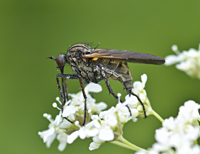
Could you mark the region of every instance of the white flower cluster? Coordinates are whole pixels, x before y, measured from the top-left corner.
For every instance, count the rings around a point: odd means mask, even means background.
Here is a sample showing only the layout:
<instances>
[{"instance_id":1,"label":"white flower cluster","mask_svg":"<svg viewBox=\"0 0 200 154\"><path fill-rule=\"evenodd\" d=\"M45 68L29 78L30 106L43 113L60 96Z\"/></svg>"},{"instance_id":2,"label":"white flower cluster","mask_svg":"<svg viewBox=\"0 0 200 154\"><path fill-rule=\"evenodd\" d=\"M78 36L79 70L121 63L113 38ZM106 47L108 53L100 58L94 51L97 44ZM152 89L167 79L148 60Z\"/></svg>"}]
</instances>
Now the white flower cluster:
<instances>
[{"instance_id":1,"label":"white flower cluster","mask_svg":"<svg viewBox=\"0 0 200 154\"><path fill-rule=\"evenodd\" d=\"M145 74L144 73L141 77L141 81L143 82L137 81L136 80L133 84L133 88L132 92L138 96L141 100L143 103L145 107L146 113L148 115L152 114L151 111L152 113L152 108L150 104L149 100L147 96L146 90L144 89L145 87L145 85L147 81L147 75ZM133 105L132 108L136 108L139 112L138 117L144 117L144 113L143 109L141 105L138 101L138 100L133 101L132 99L136 99L137 98L133 96L129 97L128 94L125 98L128 105L129 103L129 106ZM137 102L137 106L135 106L131 103L136 102Z\"/></svg>"},{"instance_id":2,"label":"white flower cluster","mask_svg":"<svg viewBox=\"0 0 200 154\"><path fill-rule=\"evenodd\" d=\"M200 107L200 105L191 100L186 102L185 102L184 106L181 106L179 110L178 116L175 118L171 117L168 119L164 120L163 124L163 127L157 130L156 131L155 138L157 142L157 143L153 144L152 148L150 149L148 154L158 154L162 153L163 154L200 154L200 148L197 144L197 140L199 137L199 126L200 116L198 110ZM140 152L136 152L136 154L147 154L143 151L138 151Z\"/></svg>"},{"instance_id":3,"label":"white flower cluster","mask_svg":"<svg viewBox=\"0 0 200 154\"><path fill-rule=\"evenodd\" d=\"M69 94L73 98L67 102L64 107L63 112L56 116L55 120L51 119L51 115L45 114L44 115L50 122L49 129L38 133L46 144L48 148L56 137L60 143L58 149L61 151L63 151L68 143L69 144L73 143L78 137L82 139L91 137L93 140L88 148L91 150L97 149L101 144L105 142L117 140L123 133L123 125L130 120L134 120L139 117L144 117L143 109L141 105L135 96L126 96L126 101L123 103L118 102L116 106L109 109L105 111L102 111L108 106L102 102L97 104L95 99L90 96L89 92L99 92L102 90L100 85L91 83L85 87L85 91L87 98L87 110L88 108L86 123L84 126L82 126L84 118L84 98L81 91L77 94ZM142 82L137 81L134 84L133 92L139 96L144 104L146 108L147 116L149 113L147 107L151 109L146 93L144 89L147 77L145 73L142 77ZM54 102L54 107L56 107L60 110ZM120 101L120 95L118 95L119 99ZM58 98L57 101L61 103Z\"/></svg>"},{"instance_id":4,"label":"white flower cluster","mask_svg":"<svg viewBox=\"0 0 200 154\"><path fill-rule=\"evenodd\" d=\"M176 65L176 68L183 71L190 76L193 77L200 79L200 44L198 50L192 48L188 51L184 51L181 53L176 45L174 45L173 44L172 49L177 55L170 55L165 58L165 65L171 65L176 63L180 63Z\"/></svg>"}]
</instances>

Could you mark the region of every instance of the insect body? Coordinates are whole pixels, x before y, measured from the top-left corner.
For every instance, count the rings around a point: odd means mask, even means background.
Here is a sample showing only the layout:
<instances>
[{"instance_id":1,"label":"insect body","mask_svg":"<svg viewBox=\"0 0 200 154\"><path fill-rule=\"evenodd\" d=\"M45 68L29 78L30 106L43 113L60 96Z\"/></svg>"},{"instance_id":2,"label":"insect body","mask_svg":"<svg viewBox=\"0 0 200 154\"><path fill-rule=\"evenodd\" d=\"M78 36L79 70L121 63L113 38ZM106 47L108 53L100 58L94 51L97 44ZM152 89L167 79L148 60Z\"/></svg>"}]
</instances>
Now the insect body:
<instances>
[{"instance_id":1,"label":"insect body","mask_svg":"<svg viewBox=\"0 0 200 154\"><path fill-rule=\"evenodd\" d=\"M103 79L105 78L102 76L106 75L108 79L109 77L113 79L118 80L124 84L126 90L131 92L132 84L132 77L128 67L124 64L121 60L100 58L93 56L91 56L91 53L95 54L98 50L92 49L90 47L83 44L78 44L73 46L68 50L67 55L67 60L72 67L72 68L76 73L77 74L81 76L81 77L84 81L86 83L92 82L97 83ZM105 74L103 75L102 74L103 69Z\"/></svg>"},{"instance_id":2,"label":"insect body","mask_svg":"<svg viewBox=\"0 0 200 154\"><path fill-rule=\"evenodd\" d=\"M62 109L65 103L65 97L68 99L66 78L73 79L79 79L85 101L85 113L83 126L85 123L86 113L87 109L86 108L86 97L83 86L82 80L86 83L92 82L97 83L101 81L101 80L105 80L107 86L110 93L117 99L119 98L114 94L109 84L108 78L112 78L112 79L120 81L123 85L128 94L136 96L139 101L143 107L145 118L146 116L145 109L143 104L139 97L132 92L132 76L130 71L127 65L127 62L138 63L152 64L159 65L165 63L164 59L153 55L146 54L135 52L128 51L124 50L106 49L94 49L89 46L85 44L76 44L68 49L67 54L60 54L57 58L51 57L49 58L56 60L58 67L61 71L61 74L57 74L57 81L59 90L63 99L62 105ZM65 63L69 63L76 74L64 74L63 71ZM61 89L58 77L62 77L62 91Z\"/></svg>"}]
</instances>

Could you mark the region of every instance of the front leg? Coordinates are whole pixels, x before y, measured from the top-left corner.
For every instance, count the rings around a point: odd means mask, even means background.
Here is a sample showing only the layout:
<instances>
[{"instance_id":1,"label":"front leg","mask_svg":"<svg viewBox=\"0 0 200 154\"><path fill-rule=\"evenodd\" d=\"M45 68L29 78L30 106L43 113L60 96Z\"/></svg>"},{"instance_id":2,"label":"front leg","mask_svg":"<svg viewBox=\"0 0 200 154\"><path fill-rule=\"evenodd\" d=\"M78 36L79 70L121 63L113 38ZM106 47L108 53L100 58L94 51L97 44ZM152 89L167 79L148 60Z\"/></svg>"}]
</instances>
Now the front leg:
<instances>
[{"instance_id":1,"label":"front leg","mask_svg":"<svg viewBox=\"0 0 200 154\"><path fill-rule=\"evenodd\" d=\"M76 74L57 74L57 76L56 76L58 88L60 92L61 96L62 97L64 101L62 101L61 111L63 111L63 108L65 104L65 98L66 100L65 96L66 91L66 95L67 93L66 97L68 98L67 87L65 87L65 89L65 93L63 89L63 92L61 89L60 83L58 79L58 77L62 77L62 79L65 78L65 80L68 79L79 79L80 84L82 91L84 99L84 120L82 125L84 126L86 122L87 114L87 105L86 98L87 100L86 94L84 90L83 84L82 81L81 76L79 76ZM64 119L69 120L67 121L72 122L67 118Z\"/></svg>"},{"instance_id":2,"label":"front leg","mask_svg":"<svg viewBox=\"0 0 200 154\"><path fill-rule=\"evenodd\" d=\"M86 94L84 90L83 84L80 76L79 79L79 80L82 91L84 99L84 120L82 125L84 126L85 125L87 116L86 117L87 113L87 101L86 103L87 98Z\"/></svg>"},{"instance_id":3,"label":"front leg","mask_svg":"<svg viewBox=\"0 0 200 154\"><path fill-rule=\"evenodd\" d=\"M69 100L68 94L67 83L66 79L78 79L78 78L77 74L57 74L56 76L57 84L60 94L62 98L61 112L62 110L63 112L63 108L66 102L65 103L67 97L67 100ZM62 79L62 90L61 88L59 80L59 77L63 78ZM65 82L65 86L64 84Z\"/></svg>"}]
</instances>

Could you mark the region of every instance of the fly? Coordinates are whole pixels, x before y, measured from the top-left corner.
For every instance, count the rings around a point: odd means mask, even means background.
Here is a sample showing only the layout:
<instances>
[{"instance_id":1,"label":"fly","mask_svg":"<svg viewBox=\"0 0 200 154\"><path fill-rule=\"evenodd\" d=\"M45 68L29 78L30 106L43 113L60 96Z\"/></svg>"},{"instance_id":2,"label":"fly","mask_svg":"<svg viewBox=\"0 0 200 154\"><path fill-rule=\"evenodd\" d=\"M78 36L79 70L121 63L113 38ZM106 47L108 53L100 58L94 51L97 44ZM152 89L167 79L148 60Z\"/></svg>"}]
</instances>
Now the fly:
<instances>
[{"instance_id":1,"label":"fly","mask_svg":"<svg viewBox=\"0 0 200 154\"><path fill-rule=\"evenodd\" d=\"M61 95L62 99L61 111L63 111L63 107L65 104L67 98L68 101L67 79L77 79L79 80L83 95L85 100L84 103L84 119L83 126L86 122L87 104L87 100L83 85L83 81L87 84L91 82L97 83L104 79L110 93L118 100L117 95L113 91L108 81L108 77L112 79L117 80L122 83L129 96L132 95L136 96L143 108L144 116L147 117L144 105L138 96L132 92L132 81L133 79L130 71L127 65L127 62L135 63L139 63L159 65L164 64L165 60L160 57L148 54L123 50L109 49L100 49L92 48L86 44L75 44L68 49L66 54L61 54L56 58L52 56L48 58L55 60L58 66L56 67L60 69L61 73L56 75L57 85ZM67 62L71 67L75 73L73 74L64 74L64 67ZM62 85L61 87L59 80L59 77L61 77ZM131 116L130 108L127 106L129 110ZM123 104L122 100L119 101Z\"/></svg>"}]
</instances>

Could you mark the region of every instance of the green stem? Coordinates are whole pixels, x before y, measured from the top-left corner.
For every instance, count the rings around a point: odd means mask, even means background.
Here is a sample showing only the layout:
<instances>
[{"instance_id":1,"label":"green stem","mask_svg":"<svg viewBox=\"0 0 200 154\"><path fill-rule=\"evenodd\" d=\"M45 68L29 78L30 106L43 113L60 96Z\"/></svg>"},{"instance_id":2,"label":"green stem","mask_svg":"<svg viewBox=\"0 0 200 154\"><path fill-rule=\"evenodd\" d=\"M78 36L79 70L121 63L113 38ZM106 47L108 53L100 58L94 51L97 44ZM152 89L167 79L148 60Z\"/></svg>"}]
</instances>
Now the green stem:
<instances>
[{"instance_id":1,"label":"green stem","mask_svg":"<svg viewBox=\"0 0 200 154\"><path fill-rule=\"evenodd\" d=\"M148 153L148 151L131 143L124 138L122 137L124 136L120 136L119 138L118 136L118 140L122 142L124 142L120 145L125 145L130 147L132 148L128 148L133 150L136 151L140 151L141 150L147 153ZM119 143L120 143L120 142L119 141Z\"/></svg>"},{"instance_id":2,"label":"green stem","mask_svg":"<svg viewBox=\"0 0 200 154\"><path fill-rule=\"evenodd\" d=\"M152 109L151 111L151 115L152 114L162 123L164 121L163 118Z\"/></svg>"},{"instance_id":3,"label":"green stem","mask_svg":"<svg viewBox=\"0 0 200 154\"><path fill-rule=\"evenodd\" d=\"M135 148L131 147L130 146L118 141L114 141L110 142L110 143L123 147L131 150L136 151Z\"/></svg>"}]
</instances>

